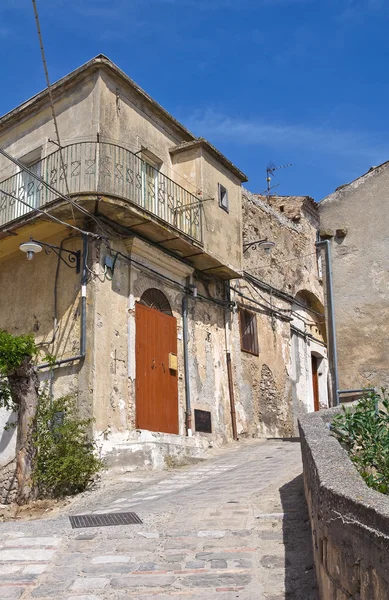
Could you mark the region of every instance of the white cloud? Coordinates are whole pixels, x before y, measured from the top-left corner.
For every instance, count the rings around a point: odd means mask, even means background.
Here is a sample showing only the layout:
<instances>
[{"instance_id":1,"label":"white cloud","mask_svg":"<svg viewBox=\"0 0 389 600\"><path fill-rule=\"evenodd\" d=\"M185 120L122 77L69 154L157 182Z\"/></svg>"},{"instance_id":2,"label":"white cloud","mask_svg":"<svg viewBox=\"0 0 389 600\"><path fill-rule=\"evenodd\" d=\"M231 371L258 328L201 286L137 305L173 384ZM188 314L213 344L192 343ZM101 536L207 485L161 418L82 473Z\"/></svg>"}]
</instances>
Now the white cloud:
<instances>
[{"instance_id":1,"label":"white cloud","mask_svg":"<svg viewBox=\"0 0 389 600\"><path fill-rule=\"evenodd\" d=\"M362 157L377 162L389 156L389 144L386 148L378 134L335 129L325 126L313 126L306 124L293 124L277 123L260 119L249 119L242 117L230 117L209 109L203 112L198 111L182 121L198 135L206 137L215 142L229 142L237 145L270 147L279 149L286 148L291 148L317 152L319 154L329 154L341 156Z\"/></svg>"}]
</instances>

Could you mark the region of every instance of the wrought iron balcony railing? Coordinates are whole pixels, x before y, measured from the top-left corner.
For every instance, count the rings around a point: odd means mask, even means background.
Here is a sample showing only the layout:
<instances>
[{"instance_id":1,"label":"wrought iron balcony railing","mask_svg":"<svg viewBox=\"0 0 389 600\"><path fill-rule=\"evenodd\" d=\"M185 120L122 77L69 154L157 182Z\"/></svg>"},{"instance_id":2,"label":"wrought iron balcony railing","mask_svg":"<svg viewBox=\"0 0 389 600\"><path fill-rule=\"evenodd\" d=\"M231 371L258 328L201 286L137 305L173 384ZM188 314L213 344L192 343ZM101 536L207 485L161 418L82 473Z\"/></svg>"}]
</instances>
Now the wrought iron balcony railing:
<instances>
[{"instance_id":1,"label":"wrought iron balcony railing","mask_svg":"<svg viewBox=\"0 0 389 600\"><path fill-rule=\"evenodd\" d=\"M198 198L131 152L117 145L100 142L82 142L68 145L62 150L64 170L61 166L60 153L56 151L28 168L62 194L67 195L66 176L69 193L73 196L84 194L106 195L126 200L163 221L192 239L202 242L202 214L200 202ZM26 172L22 171L0 183L0 227L36 209L41 208L58 198L56 194ZM11 198L3 192L10 194L15 198Z\"/></svg>"}]
</instances>

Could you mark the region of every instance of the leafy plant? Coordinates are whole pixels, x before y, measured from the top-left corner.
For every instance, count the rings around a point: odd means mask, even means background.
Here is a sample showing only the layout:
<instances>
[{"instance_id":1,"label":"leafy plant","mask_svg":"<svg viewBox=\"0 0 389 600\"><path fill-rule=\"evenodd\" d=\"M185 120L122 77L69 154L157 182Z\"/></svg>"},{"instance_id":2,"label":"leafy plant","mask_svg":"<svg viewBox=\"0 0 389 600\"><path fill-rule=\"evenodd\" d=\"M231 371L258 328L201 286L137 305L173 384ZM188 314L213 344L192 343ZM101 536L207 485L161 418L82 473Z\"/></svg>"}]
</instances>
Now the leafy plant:
<instances>
[{"instance_id":1,"label":"leafy plant","mask_svg":"<svg viewBox=\"0 0 389 600\"><path fill-rule=\"evenodd\" d=\"M36 450L36 458L34 467L33 478L38 488L39 495L43 497L59 497L75 494L85 490L102 467L104 463L97 457L95 444L87 434L93 419L80 419L77 413L76 403L74 397L67 396L52 400L46 392L40 396L37 413L37 425L34 437L34 443Z\"/></svg>"},{"instance_id":2,"label":"leafy plant","mask_svg":"<svg viewBox=\"0 0 389 600\"><path fill-rule=\"evenodd\" d=\"M22 364L25 359L30 358L35 355L37 350L34 339L32 335L26 335L14 336L0 329L0 408L5 408L11 411L17 412L19 407L12 396L8 379L8 376L15 372Z\"/></svg>"},{"instance_id":3,"label":"leafy plant","mask_svg":"<svg viewBox=\"0 0 389 600\"><path fill-rule=\"evenodd\" d=\"M332 431L348 452L352 461L368 485L382 493L389 494L389 398L386 390L382 389L381 394L373 392L366 393L356 406L350 407L342 407L342 412L335 417L331 426Z\"/></svg>"}]
</instances>

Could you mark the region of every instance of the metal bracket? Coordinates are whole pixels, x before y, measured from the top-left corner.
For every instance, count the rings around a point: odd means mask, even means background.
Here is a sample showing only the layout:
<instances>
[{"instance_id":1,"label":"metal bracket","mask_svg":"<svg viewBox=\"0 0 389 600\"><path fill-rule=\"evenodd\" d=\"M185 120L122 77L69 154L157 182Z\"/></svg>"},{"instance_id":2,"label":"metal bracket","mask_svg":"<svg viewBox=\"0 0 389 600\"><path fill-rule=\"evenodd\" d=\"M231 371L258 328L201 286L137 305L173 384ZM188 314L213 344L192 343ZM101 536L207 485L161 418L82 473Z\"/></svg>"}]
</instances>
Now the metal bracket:
<instances>
[{"instance_id":1,"label":"metal bracket","mask_svg":"<svg viewBox=\"0 0 389 600\"><path fill-rule=\"evenodd\" d=\"M40 241L31 238L31 241L36 243L44 247L46 254L50 254L52 250L59 258L64 264L70 268L75 268L78 275L80 273L81 255L81 250L73 251ZM65 259L62 255L63 252L67 257Z\"/></svg>"}]
</instances>

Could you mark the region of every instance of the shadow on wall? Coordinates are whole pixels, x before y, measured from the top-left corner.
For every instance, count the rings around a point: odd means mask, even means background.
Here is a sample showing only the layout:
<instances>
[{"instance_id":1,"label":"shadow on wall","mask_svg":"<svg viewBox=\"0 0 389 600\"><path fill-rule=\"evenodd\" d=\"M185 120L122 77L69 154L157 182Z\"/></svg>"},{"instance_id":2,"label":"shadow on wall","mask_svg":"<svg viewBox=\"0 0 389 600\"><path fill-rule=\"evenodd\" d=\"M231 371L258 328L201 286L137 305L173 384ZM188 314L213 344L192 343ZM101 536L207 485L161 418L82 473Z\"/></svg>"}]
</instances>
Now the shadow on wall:
<instances>
[{"instance_id":1,"label":"shadow on wall","mask_svg":"<svg viewBox=\"0 0 389 600\"><path fill-rule=\"evenodd\" d=\"M315 579L311 531L308 512L304 494L303 476L302 474L283 486L279 490L284 514L283 523L283 541L285 549L285 600L319 600Z\"/></svg>"},{"instance_id":2,"label":"shadow on wall","mask_svg":"<svg viewBox=\"0 0 389 600\"><path fill-rule=\"evenodd\" d=\"M12 426L16 422L17 418L15 413L11 413L5 424L4 422L4 427L5 427L1 433L0 438L0 454L5 451L11 441L13 437L16 433L16 427ZM9 427L6 429L7 425Z\"/></svg>"}]
</instances>

